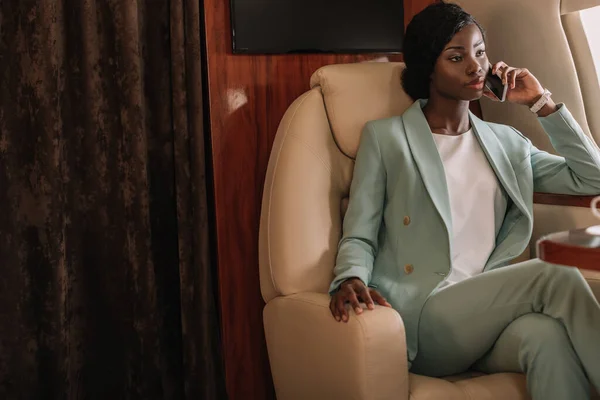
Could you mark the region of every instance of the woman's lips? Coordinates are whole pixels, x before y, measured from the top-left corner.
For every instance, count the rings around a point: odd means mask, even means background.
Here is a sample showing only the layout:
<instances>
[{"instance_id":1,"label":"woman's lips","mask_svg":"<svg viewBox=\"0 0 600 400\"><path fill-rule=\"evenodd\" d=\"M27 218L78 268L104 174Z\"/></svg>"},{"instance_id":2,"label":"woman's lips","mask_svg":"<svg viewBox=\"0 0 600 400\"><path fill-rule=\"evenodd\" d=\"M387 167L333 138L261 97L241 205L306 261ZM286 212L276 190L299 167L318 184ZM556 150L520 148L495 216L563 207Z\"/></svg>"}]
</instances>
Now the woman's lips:
<instances>
[{"instance_id":1,"label":"woman's lips","mask_svg":"<svg viewBox=\"0 0 600 400\"><path fill-rule=\"evenodd\" d=\"M466 85L466 87L477 90L482 90L484 87L484 81L482 80L478 80L480 81L475 81Z\"/></svg>"}]
</instances>

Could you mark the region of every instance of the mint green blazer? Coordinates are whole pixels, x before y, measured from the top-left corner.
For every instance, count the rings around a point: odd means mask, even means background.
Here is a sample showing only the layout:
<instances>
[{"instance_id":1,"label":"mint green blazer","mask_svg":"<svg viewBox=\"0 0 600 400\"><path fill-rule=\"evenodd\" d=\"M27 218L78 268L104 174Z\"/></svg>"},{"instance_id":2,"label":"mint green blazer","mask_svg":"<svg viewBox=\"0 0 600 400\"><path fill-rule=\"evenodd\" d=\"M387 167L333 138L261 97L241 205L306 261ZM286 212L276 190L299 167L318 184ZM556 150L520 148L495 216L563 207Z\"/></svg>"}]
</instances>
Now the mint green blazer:
<instances>
[{"instance_id":1,"label":"mint green blazer","mask_svg":"<svg viewBox=\"0 0 600 400\"><path fill-rule=\"evenodd\" d=\"M408 359L412 361L417 353L417 330L421 311L426 300L451 269L452 227L450 204L443 166L429 126L422 111L427 100L418 100L401 116L368 122L362 134L356 159L348 207L343 224L343 234L339 247L330 293L335 292L343 281L351 277L358 277L366 284L379 290L402 317L406 328ZM596 146L584 133L565 105L560 104L558 111L539 120L560 157L537 149L528 139L512 127L483 121L470 113L470 120L477 138L503 188L508 201L507 213L495 212L501 226L496 239L496 246L483 270L487 271L505 266L528 247L533 225L533 192L540 192L586 195L600 193L600 154Z\"/></svg>"}]
</instances>

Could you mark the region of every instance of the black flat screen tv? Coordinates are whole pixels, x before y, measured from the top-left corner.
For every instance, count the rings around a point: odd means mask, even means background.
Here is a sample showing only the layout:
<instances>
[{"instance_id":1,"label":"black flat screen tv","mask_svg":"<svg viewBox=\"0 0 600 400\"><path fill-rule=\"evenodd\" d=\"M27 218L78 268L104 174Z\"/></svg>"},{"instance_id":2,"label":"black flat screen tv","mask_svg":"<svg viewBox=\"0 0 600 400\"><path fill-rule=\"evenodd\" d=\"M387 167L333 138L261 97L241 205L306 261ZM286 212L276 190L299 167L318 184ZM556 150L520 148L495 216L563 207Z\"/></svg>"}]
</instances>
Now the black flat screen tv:
<instances>
[{"instance_id":1,"label":"black flat screen tv","mask_svg":"<svg viewBox=\"0 0 600 400\"><path fill-rule=\"evenodd\" d=\"M232 29L233 53L272 54L297 53L401 53L404 33L404 13L402 0L230 0Z\"/></svg>"}]
</instances>

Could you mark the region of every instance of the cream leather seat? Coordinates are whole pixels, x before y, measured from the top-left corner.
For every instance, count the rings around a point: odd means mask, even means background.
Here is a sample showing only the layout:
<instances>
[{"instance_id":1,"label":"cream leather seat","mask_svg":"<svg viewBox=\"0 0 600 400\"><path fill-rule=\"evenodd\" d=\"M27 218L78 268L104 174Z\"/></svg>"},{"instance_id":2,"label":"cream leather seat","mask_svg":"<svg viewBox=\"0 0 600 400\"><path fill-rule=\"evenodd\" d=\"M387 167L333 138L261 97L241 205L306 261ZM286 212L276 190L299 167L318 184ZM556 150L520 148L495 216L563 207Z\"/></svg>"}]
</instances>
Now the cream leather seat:
<instances>
[{"instance_id":1,"label":"cream leather seat","mask_svg":"<svg viewBox=\"0 0 600 400\"><path fill-rule=\"evenodd\" d=\"M590 48L590 40L583 24L581 13L592 7L600 7L600 0L453 0L481 22L487 33L487 54L492 61L503 60L512 65L528 68L553 94L555 101L564 102L587 134L600 144L600 68L596 67L600 60L594 60ZM537 240L548 233L586 227L600 223L595 219L587 208L544 204L534 204L534 229L529 249L519 260L535 257ZM512 125L528 136L537 147L551 153L555 152L548 138L532 113L525 107L482 100L481 104L484 120ZM584 274L591 284L596 296L600 296L600 273L585 270Z\"/></svg>"},{"instance_id":2,"label":"cream leather seat","mask_svg":"<svg viewBox=\"0 0 600 400\"><path fill-rule=\"evenodd\" d=\"M311 79L311 89L292 104L281 121L270 157L264 190L261 215L259 247L261 290L265 301L264 324L271 368L278 400L303 399L309 400L358 399L436 400L481 399L515 400L528 398L524 375L511 373L488 375L472 373L441 379L419 376L408 372L404 328L400 315L392 309L380 307L357 316L351 312L351 320L346 324L336 322L329 311L328 286L331 280L353 169L353 162L362 128L366 121L401 114L412 102L403 91L400 82L402 63L364 63L327 66L315 72Z\"/></svg>"}]
</instances>

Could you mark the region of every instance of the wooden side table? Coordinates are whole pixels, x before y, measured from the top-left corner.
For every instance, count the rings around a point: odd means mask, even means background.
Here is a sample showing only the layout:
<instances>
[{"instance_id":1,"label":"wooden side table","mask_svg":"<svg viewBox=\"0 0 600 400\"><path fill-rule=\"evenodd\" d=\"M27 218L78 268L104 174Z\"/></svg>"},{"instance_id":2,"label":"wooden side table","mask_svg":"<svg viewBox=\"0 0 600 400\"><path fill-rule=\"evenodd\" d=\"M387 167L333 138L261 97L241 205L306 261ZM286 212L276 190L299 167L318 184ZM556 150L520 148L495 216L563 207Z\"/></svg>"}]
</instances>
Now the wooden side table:
<instances>
[{"instance_id":1,"label":"wooden side table","mask_svg":"<svg viewBox=\"0 0 600 400\"><path fill-rule=\"evenodd\" d=\"M600 272L600 235L595 235L590 233L585 229L574 230L554 233L541 237L537 242L537 256L542 260L551 263L572 266L582 269L591 270Z\"/></svg>"}]
</instances>

